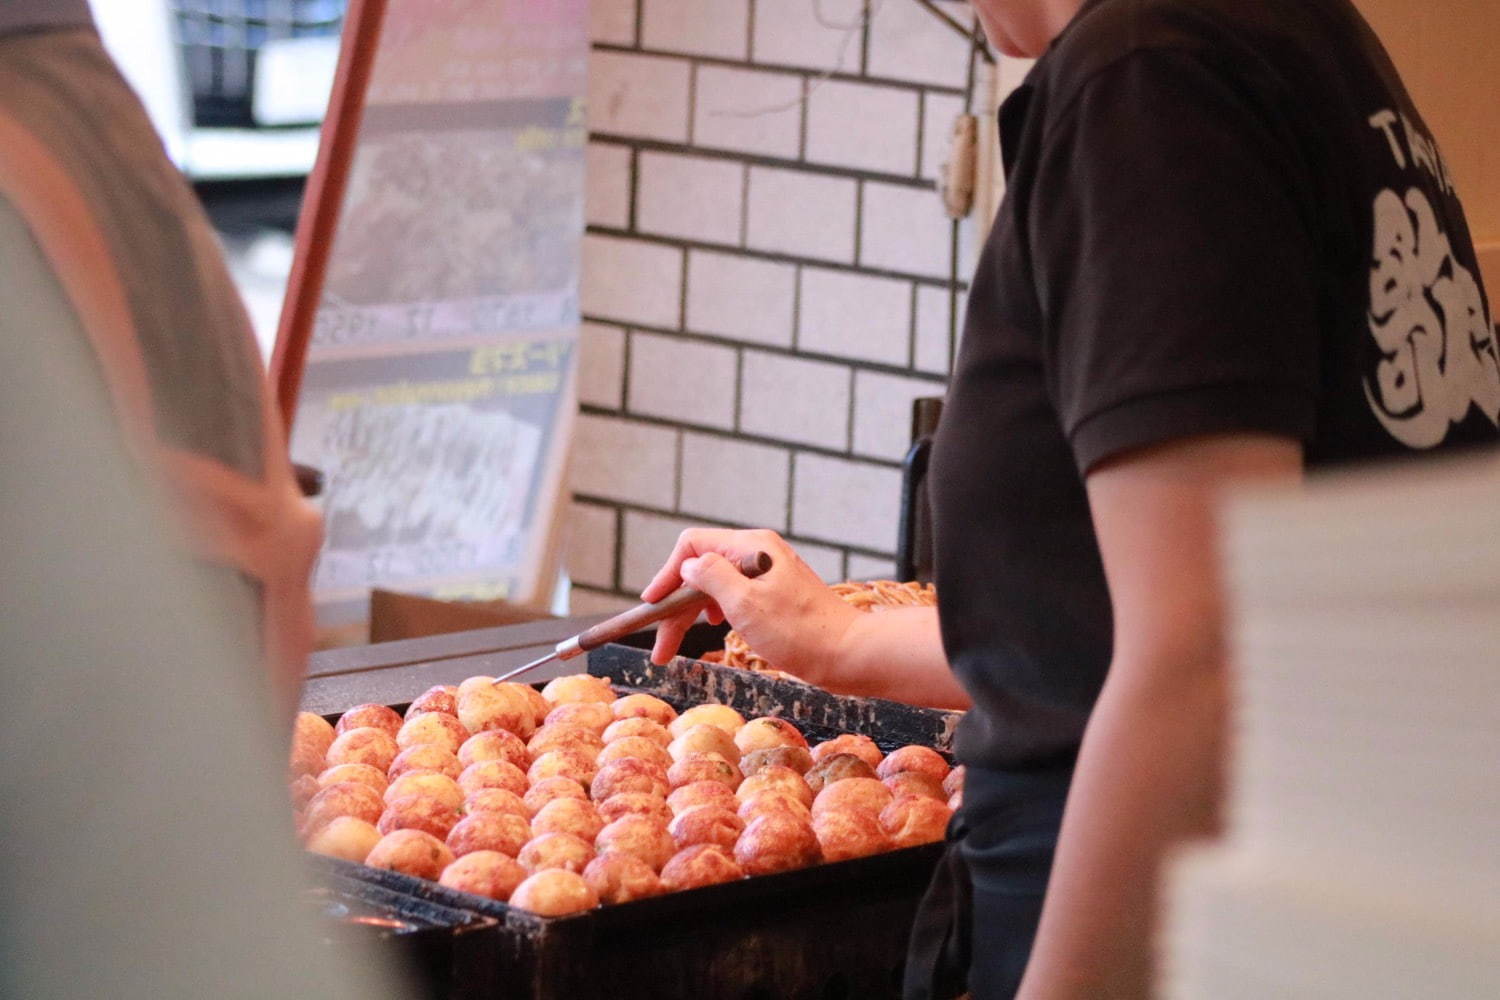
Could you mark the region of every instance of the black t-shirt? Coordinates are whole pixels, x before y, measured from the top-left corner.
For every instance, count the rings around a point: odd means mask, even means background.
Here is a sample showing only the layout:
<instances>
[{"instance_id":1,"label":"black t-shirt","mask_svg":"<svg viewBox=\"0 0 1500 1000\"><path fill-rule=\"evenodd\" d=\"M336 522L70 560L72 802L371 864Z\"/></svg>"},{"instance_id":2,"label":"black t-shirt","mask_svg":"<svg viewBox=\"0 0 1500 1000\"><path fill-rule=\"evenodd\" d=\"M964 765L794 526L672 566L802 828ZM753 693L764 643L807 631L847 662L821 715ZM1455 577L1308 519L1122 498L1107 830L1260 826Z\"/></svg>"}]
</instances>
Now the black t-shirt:
<instances>
[{"instance_id":1,"label":"black t-shirt","mask_svg":"<svg viewBox=\"0 0 1500 1000\"><path fill-rule=\"evenodd\" d=\"M1206 432L1260 432L1300 439L1312 466L1498 440L1500 367L1470 236L1445 163L1376 38L1347 0L1094 0L1086 5L1000 112L1008 189L973 282L965 331L932 464L938 588L944 647L975 704L959 731L958 755L971 764L1009 770L1056 761L1074 752L1107 670L1112 644L1110 604L1082 480L1091 467L1127 450Z\"/></svg>"}]
</instances>

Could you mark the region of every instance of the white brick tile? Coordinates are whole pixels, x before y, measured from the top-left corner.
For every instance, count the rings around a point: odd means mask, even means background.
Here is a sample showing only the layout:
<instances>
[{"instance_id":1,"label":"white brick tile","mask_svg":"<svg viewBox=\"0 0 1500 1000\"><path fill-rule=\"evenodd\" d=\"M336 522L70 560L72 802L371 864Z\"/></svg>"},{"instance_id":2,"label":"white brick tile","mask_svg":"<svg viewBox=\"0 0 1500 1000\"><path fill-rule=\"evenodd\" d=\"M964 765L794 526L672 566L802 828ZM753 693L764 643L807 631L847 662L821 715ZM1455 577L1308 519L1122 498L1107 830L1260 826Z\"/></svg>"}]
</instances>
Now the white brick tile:
<instances>
[{"instance_id":1,"label":"white brick tile","mask_svg":"<svg viewBox=\"0 0 1500 1000\"><path fill-rule=\"evenodd\" d=\"M625 332L617 327L594 323L585 323L581 325L578 379L578 397L582 403L618 409L622 403L625 347Z\"/></svg>"},{"instance_id":2,"label":"white brick tile","mask_svg":"<svg viewBox=\"0 0 1500 1000\"><path fill-rule=\"evenodd\" d=\"M795 266L730 254L691 250L687 257L687 307L686 326L693 331L757 343L780 346L791 346L796 274Z\"/></svg>"},{"instance_id":3,"label":"white brick tile","mask_svg":"<svg viewBox=\"0 0 1500 1000\"><path fill-rule=\"evenodd\" d=\"M944 213L940 199L934 191L868 181L863 187L863 210L861 231L860 262L866 266L945 278L949 276L951 255L951 223Z\"/></svg>"},{"instance_id":4,"label":"white brick tile","mask_svg":"<svg viewBox=\"0 0 1500 1000\"><path fill-rule=\"evenodd\" d=\"M752 56L756 62L807 67L822 70L857 71L860 51L861 0L769 0L757 0L752 49Z\"/></svg>"},{"instance_id":5,"label":"white brick tile","mask_svg":"<svg viewBox=\"0 0 1500 1000\"><path fill-rule=\"evenodd\" d=\"M687 528L697 526L698 522L627 510L624 517L624 541L622 549L621 579L623 588L630 592L637 592L645 587L670 554L680 533Z\"/></svg>"},{"instance_id":6,"label":"white brick tile","mask_svg":"<svg viewBox=\"0 0 1500 1000\"><path fill-rule=\"evenodd\" d=\"M880 5L872 20L869 31L869 55L867 68L869 75L953 87L963 87L967 81L969 44L967 40L915 2L886 2ZM971 22L963 5L944 5L943 9L966 24Z\"/></svg>"},{"instance_id":7,"label":"white brick tile","mask_svg":"<svg viewBox=\"0 0 1500 1000\"><path fill-rule=\"evenodd\" d=\"M798 348L805 351L832 354L875 362L904 366L908 361L911 311L911 286L909 282L835 270L807 267L802 270L801 303L798 325Z\"/></svg>"},{"instance_id":8,"label":"white brick tile","mask_svg":"<svg viewBox=\"0 0 1500 1000\"><path fill-rule=\"evenodd\" d=\"M792 526L794 533L831 542L861 547L880 552L894 552L899 512L900 473L894 469L804 453L795 455Z\"/></svg>"},{"instance_id":9,"label":"white brick tile","mask_svg":"<svg viewBox=\"0 0 1500 1000\"><path fill-rule=\"evenodd\" d=\"M590 41L600 43L623 45L633 45L635 41L636 11L637 0L590 0L589 7Z\"/></svg>"},{"instance_id":10,"label":"white brick tile","mask_svg":"<svg viewBox=\"0 0 1500 1000\"><path fill-rule=\"evenodd\" d=\"M910 438L912 402L915 398L944 395L945 387L942 382L860 371L856 373L853 436L853 450L855 454L896 461L904 456L910 445Z\"/></svg>"},{"instance_id":11,"label":"white brick tile","mask_svg":"<svg viewBox=\"0 0 1500 1000\"><path fill-rule=\"evenodd\" d=\"M950 292L945 288L919 284L917 288L915 329L915 367L920 371L944 375L949 374L950 310Z\"/></svg>"},{"instance_id":12,"label":"white brick tile","mask_svg":"<svg viewBox=\"0 0 1500 1000\"><path fill-rule=\"evenodd\" d=\"M796 75L700 65L697 70L693 116L693 140L696 145L785 158L796 158L800 147L802 79Z\"/></svg>"},{"instance_id":13,"label":"white brick tile","mask_svg":"<svg viewBox=\"0 0 1500 1000\"><path fill-rule=\"evenodd\" d=\"M913 174L916 168L916 140L919 98L914 91L891 87L823 80L809 95L806 157L810 161L851 168L898 174Z\"/></svg>"},{"instance_id":14,"label":"white brick tile","mask_svg":"<svg viewBox=\"0 0 1500 1000\"><path fill-rule=\"evenodd\" d=\"M750 170L747 235L747 245L752 248L838 262L853 262L856 185L853 180L819 175L793 170L751 166Z\"/></svg>"},{"instance_id":15,"label":"white brick tile","mask_svg":"<svg viewBox=\"0 0 1500 1000\"><path fill-rule=\"evenodd\" d=\"M571 614L576 615L615 614L628 609L638 603L638 598L633 596L624 596L585 589L581 587L573 587L570 592L569 605Z\"/></svg>"},{"instance_id":16,"label":"white brick tile","mask_svg":"<svg viewBox=\"0 0 1500 1000\"><path fill-rule=\"evenodd\" d=\"M600 318L671 328L679 327L683 253L680 249L626 238L587 234L583 240L582 309L585 314Z\"/></svg>"},{"instance_id":17,"label":"white brick tile","mask_svg":"<svg viewBox=\"0 0 1500 1000\"><path fill-rule=\"evenodd\" d=\"M878 559L855 553L850 553L848 563L848 575L851 580L862 581L895 579L895 564L893 560L885 559Z\"/></svg>"},{"instance_id":18,"label":"white brick tile","mask_svg":"<svg viewBox=\"0 0 1500 1000\"><path fill-rule=\"evenodd\" d=\"M679 421L728 429L733 427L737 358L732 348L637 332L631 335L629 380L627 406L631 412Z\"/></svg>"},{"instance_id":19,"label":"white brick tile","mask_svg":"<svg viewBox=\"0 0 1500 1000\"><path fill-rule=\"evenodd\" d=\"M570 476L572 489L577 493L659 507L670 507L675 493L678 431L615 418L582 414L577 418Z\"/></svg>"},{"instance_id":20,"label":"white brick tile","mask_svg":"<svg viewBox=\"0 0 1500 1000\"><path fill-rule=\"evenodd\" d=\"M736 161L656 152L641 152L638 163L637 226L639 230L687 239L735 245L739 242L743 205L744 165Z\"/></svg>"},{"instance_id":21,"label":"white brick tile","mask_svg":"<svg viewBox=\"0 0 1500 1000\"><path fill-rule=\"evenodd\" d=\"M616 541L616 513L614 508L575 502L569 506L567 525L566 561L568 576L575 582L606 588L613 587Z\"/></svg>"},{"instance_id":22,"label":"white brick tile","mask_svg":"<svg viewBox=\"0 0 1500 1000\"><path fill-rule=\"evenodd\" d=\"M923 96L923 129L920 174L925 179L936 180L942 167L950 158L952 131L955 120L964 112L964 99L953 95L927 92Z\"/></svg>"},{"instance_id":23,"label":"white brick tile","mask_svg":"<svg viewBox=\"0 0 1500 1000\"><path fill-rule=\"evenodd\" d=\"M850 370L845 366L747 350L744 358L741 393L740 429L747 433L841 450L847 442Z\"/></svg>"},{"instance_id":24,"label":"white brick tile","mask_svg":"<svg viewBox=\"0 0 1500 1000\"><path fill-rule=\"evenodd\" d=\"M686 141L688 124L689 63L682 59L625 53L594 51L589 56L587 115L589 131L610 133L669 141Z\"/></svg>"},{"instance_id":25,"label":"white brick tile","mask_svg":"<svg viewBox=\"0 0 1500 1000\"><path fill-rule=\"evenodd\" d=\"M647 48L732 59L744 59L747 55L748 31L748 0L642 0L642 45Z\"/></svg>"},{"instance_id":26,"label":"white brick tile","mask_svg":"<svg viewBox=\"0 0 1500 1000\"><path fill-rule=\"evenodd\" d=\"M630 149L623 146L601 143L589 143L586 148L586 183L585 214L588 224L625 229L629 225L630 171Z\"/></svg>"},{"instance_id":27,"label":"white brick tile","mask_svg":"<svg viewBox=\"0 0 1500 1000\"><path fill-rule=\"evenodd\" d=\"M801 557L819 576L826 583L831 584L841 582L846 579L844 571L844 550L799 540L793 542L793 546Z\"/></svg>"},{"instance_id":28,"label":"white brick tile","mask_svg":"<svg viewBox=\"0 0 1500 1000\"><path fill-rule=\"evenodd\" d=\"M763 527L784 531L786 527L790 453L782 448L685 432L682 459L682 487L679 508L682 512L728 522L744 527Z\"/></svg>"}]
</instances>

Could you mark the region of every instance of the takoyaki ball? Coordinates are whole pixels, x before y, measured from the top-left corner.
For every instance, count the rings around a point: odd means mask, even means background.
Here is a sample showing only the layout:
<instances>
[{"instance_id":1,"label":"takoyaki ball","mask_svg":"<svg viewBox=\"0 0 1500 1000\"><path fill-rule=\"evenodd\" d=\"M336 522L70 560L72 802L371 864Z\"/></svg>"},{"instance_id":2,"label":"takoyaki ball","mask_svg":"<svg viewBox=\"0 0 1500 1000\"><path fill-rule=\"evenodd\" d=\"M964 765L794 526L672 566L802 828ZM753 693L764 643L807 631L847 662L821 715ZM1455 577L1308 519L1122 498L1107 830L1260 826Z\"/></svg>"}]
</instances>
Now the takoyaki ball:
<instances>
[{"instance_id":1,"label":"takoyaki ball","mask_svg":"<svg viewBox=\"0 0 1500 1000\"><path fill-rule=\"evenodd\" d=\"M494 851L514 857L534 835L525 818L512 813L492 812L479 812L466 816L453 826L446 838L447 845L458 858L475 851Z\"/></svg>"},{"instance_id":2,"label":"takoyaki ball","mask_svg":"<svg viewBox=\"0 0 1500 1000\"><path fill-rule=\"evenodd\" d=\"M865 761L872 769L878 768L883 758L883 754L873 740L861 734L846 733L824 742L818 744L812 748L811 754L813 761L817 762L832 754L850 753Z\"/></svg>"},{"instance_id":3,"label":"takoyaki ball","mask_svg":"<svg viewBox=\"0 0 1500 1000\"><path fill-rule=\"evenodd\" d=\"M824 860L832 862L867 856L891 850L891 841L876 816L860 809L834 809L823 812L813 818L813 828L819 842Z\"/></svg>"},{"instance_id":4,"label":"takoyaki ball","mask_svg":"<svg viewBox=\"0 0 1500 1000\"><path fill-rule=\"evenodd\" d=\"M660 878L650 866L635 856L622 854L604 854L597 857L586 866L582 874L585 881L594 892L602 904L613 905L658 895L665 891Z\"/></svg>"},{"instance_id":5,"label":"takoyaki ball","mask_svg":"<svg viewBox=\"0 0 1500 1000\"><path fill-rule=\"evenodd\" d=\"M513 857L497 851L475 850L460 856L443 870L439 880L445 887L482 896L502 902L507 901L526 876L526 872Z\"/></svg>"},{"instance_id":6,"label":"takoyaki ball","mask_svg":"<svg viewBox=\"0 0 1500 1000\"><path fill-rule=\"evenodd\" d=\"M660 795L644 792L621 792L610 796L597 804L600 817L607 824L626 815L641 815L664 824L669 823L673 816L672 810ZM709 783L722 788L718 783Z\"/></svg>"},{"instance_id":7,"label":"takoyaki ball","mask_svg":"<svg viewBox=\"0 0 1500 1000\"><path fill-rule=\"evenodd\" d=\"M332 819L309 837L306 844L308 851L357 863L364 862L373 848L381 839L382 835L372 823L350 816L339 816Z\"/></svg>"},{"instance_id":8,"label":"takoyaki ball","mask_svg":"<svg viewBox=\"0 0 1500 1000\"><path fill-rule=\"evenodd\" d=\"M653 695L641 693L624 696L615 701L611 706L614 718L618 720L637 717L646 718L665 727L671 724L677 717L678 713L669 703Z\"/></svg>"},{"instance_id":9,"label":"takoyaki ball","mask_svg":"<svg viewBox=\"0 0 1500 1000\"><path fill-rule=\"evenodd\" d=\"M596 755L596 763L602 767L611 761L628 758L633 758L657 764L664 769L670 766L673 761L667 751L647 737L626 737L606 744Z\"/></svg>"},{"instance_id":10,"label":"takoyaki ball","mask_svg":"<svg viewBox=\"0 0 1500 1000\"><path fill-rule=\"evenodd\" d=\"M466 767L461 773L457 782L465 794L471 794L482 788L501 788L522 796L528 791L528 775L506 760L479 760Z\"/></svg>"},{"instance_id":11,"label":"takoyaki ball","mask_svg":"<svg viewBox=\"0 0 1500 1000\"><path fill-rule=\"evenodd\" d=\"M684 730L677 734L667 748L668 753L675 762L691 753L700 752L711 752L719 754L732 763L738 764L741 754L731 735L719 727L707 724L701 724Z\"/></svg>"},{"instance_id":12,"label":"takoyaki ball","mask_svg":"<svg viewBox=\"0 0 1500 1000\"><path fill-rule=\"evenodd\" d=\"M491 685L479 685L457 696L458 718L468 732L475 733L493 730L503 730L511 732L522 738L529 736L535 727L530 705L514 691Z\"/></svg>"},{"instance_id":13,"label":"takoyaki ball","mask_svg":"<svg viewBox=\"0 0 1500 1000\"><path fill-rule=\"evenodd\" d=\"M742 756L739 765L743 774L747 777L764 767L770 765L784 766L804 775L815 763L807 748L792 746L779 746L752 751Z\"/></svg>"},{"instance_id":14,"label":"takoyaki ball","mask_svg":"<svg viewBox=\"0 0 1500 1000\"><path fill-rule=\"evenodd\" d=\"M667 770L668 780L672 790L702 780L713 780L721 782L732 790L739 788L741 777L738 768L720 754L713 752L693 752L679 759Z\"/></svg>"},{"instance_id":15,"label":"takoyaki ball","mask_svg":"<svg viewBox=\"0 0 1500 1000\"><path fill-rule=\"evenodd\" d=\"M722 806L704 805L685 810L674 817L668 828L678 850L700 843L713 843L732 851L746 824L733 810Z\"/></svg>"},{"instance_id":16,"label":"takoyaki ball","mask_svg":"<svg viewBox=\"0 0 1500 1000\"><path fill-rule=\"evenodd\" d=\"M557 776L533 783L523 796L523 801L530 815L534 815L549 802L556 798L588 799L587 792L576 780L562 776Z\"/></svg>"},{"instance_id":17,"label":"takoyaki ball","mask_svg":"<svg viewBox=\"0 0 1500 1000\"><path fill-rule=\"evenodd\" d=\"M310 774L301 774L289 784L289 796L291 804L294 810L300 810L305 808L313 797L317 795L323 788L318 779Z\"/></svg>"},{"instance_id":18,"label":"takoyaki ball","mask_svg":"<svg viewBox=\"0 0 1500 1000\"><path fill-rule=\"evenodd\" d=\"M810 823L811 817L810 809L799 798L782 789L758 792L743 799L735 811L747 824L762 815L769 814L784 814Z\"/></svg>"},{"instance_id":19,"label":"takoyaki ball","mask_svg":"<svg viewBox=\"0 0 1500 1000\"><path fill-rule=\"evenodd\" d=\"M899 798L915 795L946 801L947 795L943 792L941 783L924 773L915 771L907 771L894 774L884 779L884 784L891 790L894 797Z\"/></svg>"},{"instance_id":20,"label":"takoyaki ball","mask_svg":"<svg viewBox=\"0 0 1500 1000\"><path fill-rule=\"evenodd\" d=\"M360 727L348 730L338 735L327 751L326 766L333 767L348 763L361 763L370 765L384 774L401 749L392 735L383 729L375 727Z\"/></svg>"},{"instance_id":21,"label":"takoyaki ball","mask_svg":"<svg viewBox=\"0 0 1500 1000\"><path fill-rule=\"evenodd\" d=\"M485 675L477 675L467 678L458 685L455 691L455 702L472 691L482 688L492 688L495 684L495 678Z\"/></svg>"},{"instance_id":22,"label":"takoyaki ball","mask_svg":"<svg viewBox=\"0 0 1500 1000\"><path fill-rule=\"evenodd\" d=\"M930 748L918 745L908 745L895 750L885 758L877 769L877 776L883 780L897 773L913 771L929 775L939 783L945 780L950 771L950 766L942 756Z\"/></svg>"},{"instance_id":23,"label":"takoyaki ball","mask_svg":"<svg viewBox=\"0 0 1500 1000\"><path fill-rule=\"evenodd\" d=\"M710 780L690 783L675 789L667 798L667 803L674 814L702 805L716 805L736 810L740 804L735 792L724 782Z\"/></svg>"},{"instance_id":24,"label":"takoyaki ball","mask_svg":"<svg viewBox=\"0 0 1500 1000\"><path fill-rule=\"evenodd\" d=\"M519 816L529 821L532 814L520 796L508 789L490 787L477 789L466 796L461 811L466 815L481 813L507 813Z\"/></svg>"},{"instance_id":25,"label":"takoyaki ball","mask_svg":"<svg viewBox=\"0 0 1500 1000\"><path fill-rule=\"evenodd\" d=\"M581 787L588 788L599 769L593 760L594 754L578 749L557 749L547 751L536 757L527 772L527 779L534 784L552 777L566 777L578 782Z\"/></svg>"},{"instance_id":26,"label":"takoyaki ball","mask_svg":"<svg viewBox=\"0 0 1500 1000\"><path fill-rule=\"evenodd\" d=\"M302 825L304 836L311 834L332 820L341 816L348 816L372 823L378 821L386 806L381 795L368 785L360 782L342 782L330 785L317 792L306 805Z\"/></svg>"},{"instance_id":27,"label":"takoyaki ball","mask_svg":"<svg viewBox=\"0 0 1500 1000\"><path fill-rule=\"evenodd\" d=\"M761 875L804 868L821 860L821 848L810 821L787 814L766 813L750 821L737 840L734 852L735 859L747 875Z\"/></svg>"},{"instance_id":28,"label":"takoyaki ball","mask_svg":"<svg viewBox=\"0 0 1500 1000\"><path fill-rule=\"evenodd\" d=\"M862 759L852 754L830 754L814 765L805 776L806 782L815 794L820 791L827 785L842 780L861 777L872 778L876 777L876 771Z\"/></svg>"},{"instance_id":29,"label":"takoyaki ball","mask_svg":"<svg viewBox=\"0 0 1500 1000\"><path fill-rule=\"evenodd\" d=\"M431 880L439 879L443 870L455 860L453 854L440 838L419 829L403 828L388 832L373 846L364 860L367 865Z\"/></svg>"},{"instance_id":30,"label":"takoyaki ball","mask_svg":"<svg viewBox=\"0 0 1500 1000\"><path fill-rule=\"evenodd\" d=\"M438 744L456 755L463 743L470 737L471 733L457 717L445 713L431 712L416 716L402 724L396 736L396 743L402 749L421 744Z\"/></svg>"},{"instance_id":31,"label":"takoyaki ball","mask_svg":"<svg viewBox=\"0 0 1500 1000\"><path fill-rule=\"evenodd\" d=\"M699 844L687 848L674 855L662 868L661 879L666 891L678 891L709 886L734 881L744 877L744 873L731 852L715 844Z\"/></svg>"},{"instance_id":32,"label":"takoyaki ball","mask_svg":"<svg viewBox=\"0 0 1500 1000\"><path fill-rule=\"evenodd\" d=\"M378 728L395 739L403 724L401 715L387 706L373 703L366 703L351 708L342 715L335 726L336 736L358 728L367 727Z\"/></svg>"},{"instance_id":33,"label":"takoyaki ball","mask_svg":"<svg viewBox=\"0 0 1500 1000\"><path fill-rule=\"evenodd\" d=\"M545 725L536 731L527 744L527 749L533 758L547 752L560 749L577 751L593 757L604 747L604 742L600 735L591 729L575 724L558 723Z\"/></svg>"},{"instance_id":34,"label":"takoyaki ball","mask_svg":"<svg viewBox=\"0 0 1500 1000\"><path fill-rule=\"evenodd\" d=\"M388 770L389 779L393 780L410 771L428 770L437 771L455 780L462 771L464 766L456 755L442 746L435 744L417 744L401 751L393 761Z\"/></svg>"},{"instance_id":35,"label":"takoyaki ball","mask_svg":"<svg viewBox=\"0 0 1500 1000\"><path fill-rule=\"evenodd\" d=\"M387 773L369 764L342 764L326 769L317 776L317 782L321 788L344 781L353 781L366 784L383 794L388 785Z\"/></svg>"},{"instance_id":36,"label":"takoyaki ball","mask_svg":"<svg viewBox=\"0 0 1500 1000\"><path fill-rule=\"evenodd\" d=\"M514 734L505 730L490 730L473 735L461 745L457 755L459 761L465 767L483 760L505 760L523 771L529 767L532 759L524 741Z\"/></svg>"},{"instance_id":37,"label":"takoyaki ball","mask_svg":"<svg viewBox=\"0 0 1500 1000\"><path fill-rule=\"evenodd\" d=\"M882 811L879 818L882 826L890 836L894 846L899 848L943 840L952 812L944 802L921 796L912 796L895 800Z\"/></svg>"},{"instance_id":38,"label":"takoyaki ball","mask_svg":"<svg viewBox=\"0 0 1500 1000\"><path fill-rule=\"evenodd\" d=\"M465 798L465 791L451 777L436 771L411 771L392 781L382 797L387 804L405 796L414 795L423 795L434 798L455 811L461 806Z\"/></svg>"},{"instance_id":39,"label":"takoyaki ball","mask_svg":"<svg viewBox=\"0 0 1500 1000\"><path fill-rule=\"evenodd\" d=\"M761 717L749 721L735 733L734 740L742 755L758 750L781 746L807 748L807 741L798 728L787 720L775 717Z\"/></svg>"},{"instance_id":40,"label":"takoyaki ball","mask_svg":"<svg viewBox=\"0 0 1500 1000\"><path fill-rule=\"evenodd\" d=\"M731 707L719 704L704 704L688 709L682 713L668 725L669 731L674 738L695 726L704 724L716 726L732 736L746 723L743 716Z\"/></svg>"},{"instance_id":41,"label":"takoyaki ball","mask_svg":"<svg viewBox=\"0 0 1500 1000\"><path fill-rule=\"evenodd\" d=\"M543 916L557 917L592 909L599 904L598 898L581 875L569 870L549 868L541 870L522 881L509 898L509 905Z\"/></svg>"},{"instance_id":42,"label":"takoyaki ball","mask_svg":"<svg viewBox=\"0 0 1500 1000\"><path fill-rule=\"evenodd\" d=\"M566 702L550 709L544 720L544 725L568 725L586 729L599 736L615 719L610 705L602 702L587 701L585 702Z\"/></svg>"},{"instance_id":43,"label":"takoyaki ball","mask_svg":"<svg viewBox=\"0 0 1500 1000\"><path fill-rule=\"evenodd\" d=\"M338 734L334 726L326 721L322 716L309 712L299 712L294 720L292 742L294 746L301 744L315 749L319 755L326 755L328 749Z\"/></svg>"},{"instance_id":44,"label":"takoyaki ball","mask_svg":"<svg viewBox=\"0 0 1500 1000\"><path fill-rule=\"evenodd\" d=\"M424 795L408 795L387 802L376 824L381 833L387 834L400 829L410 829L423 830L442 841L461 818L458 810L437 799Z\"/></svg>"},{"instance_id":45,"label":"takoyaki ball","mask_svg":"<svg viewBox=\"0 0 1500 1000\"><path fill-rule=\"evenodd\" d=\"M601 854L620 853L635 856L657 871L676 852L676 845L667 829L659 820L638 814L628 814L606 825L597 835L594 842L596 850Z\"/></svg>"},{"instance_id":46,"label":"takoyaki ball","mask_svg":"<svg viewBox=\"0 0 1500 1000\"><path fill-rule=\"evenodd\" d=\"M768 765L743 781L737 790L741 801L760 792L774 790L783 791L798 799L805 806L810 807L814 796L808 782L794 770L778 765Z\"/></svg>"},{"instance_id":47,"label":"takoyaki ball","mask_svg":"<svg viewBox=\"0 0 1500 1000\"><path fill-rule=\"evenodd\" d=\"M536 813L531 822L533 834L559 832L570 833L590 843L605 825L593 803L573 798L558 798L549 802Z\"/></svg>"},{"instance_id":48,"label":"takoyaki ball","mask_svg":"<svg viewBox=\"0 0 1500 1000\"><path fill-rule=\"evenodd\" d=\"M572 834L558 832L536 835L522 847L517 855L517 859L528 872L533 873L548 869L564 869L579 874L595 855L594 848L587 842Z\"/></svg>"},{"instance_id":49,"label":"takoyaki ball","mask_svg":"<svg viewBox=\"0 0 1500 1000\"><path fill-rule=\"evenodd\" d=\"M947 776L942 781L942 788L945 796L952 796L963 788L966 769L963 764L952 768Z\"/></svg>"},{"instance_id":50,"label":"takoyaki ball","mask_svg":"<svg viewBox=\"0 0 1500 1000\"><path fill-rule=\"evenodd\" d=\"M852 778L826 785L816 796L811 809L813 817L830 810L859 811L867 812L873 817L878 817L881 811L892 802L894 797L888 787L876 778Z\"/></svg>"},{"instance_id":51,"label":"takoyaki ball","mask_svg":"<svg viewBox=\"0 0 1500 1000\"><path fill-rule=\"evenodd\" d=\"M590 795L594 801L599 802L623 792L640 792L665 797L670 789L666 770L658 763L634 757L627 757L603 763L590 785Z\"/></svg>"},{"instance_id":52,"label":"takoyaki ball","mask_svg":"<svg viewBox=\"0 0 1500 1000\"><path fill-rule=\"evenodd\" d=\"M665 726L643 717L632 717L614 720L603 732L603 738L607 744L622 739L633 737L641 737L649 739L665 750L673 739Z\"/></svg>"},{"instance_id":53,"label":"takoyaki ball","mask_svg":"<svg viewBox=\"0 0 1500 1000\"><path fill-rule=\"evenodd\" d=\"M429 712L440 712L451 715L457 716L457 685L436 685L428 689L411 702L404 716L408 720L415 716Z\"/></svg>"},{"instance_id":54,"label":"takoyaki ball","mask_svg":"<svg viewBox=\"0 0 1500 1000\"><path fill-rule=\"evenodd\" d=\"M546 684L540 694L554 706L570 702L594 702L611 703L617 700L617 695L611 688L607 679L587 674L576 674L556 678Z\"/></svg>"},{"instance_id":55,"label":"takoyaki ball","mask_svg":"<svg viewBox=\"0 0 1500 1000\"><path fill-rule=\"evenodd\" d=\"M317 745L306 741L296 741L290 747L288 761L288 776L293 779L306 775L316 775L328 767L327 753L320 751Z\"/></svg>"},{"instance_id":56,"label":"takoyaki ball","mask_svg":"<svg viewBox=\"0 0 1500 1000\"><path fill-rule=\"evenodd\" d=\"M540 727L552 708L552 704L543 697L540 691L530 685L517 683L515 685L519 693L531 708L533 721L536 727Z\"/></svg>"}]
</instances>

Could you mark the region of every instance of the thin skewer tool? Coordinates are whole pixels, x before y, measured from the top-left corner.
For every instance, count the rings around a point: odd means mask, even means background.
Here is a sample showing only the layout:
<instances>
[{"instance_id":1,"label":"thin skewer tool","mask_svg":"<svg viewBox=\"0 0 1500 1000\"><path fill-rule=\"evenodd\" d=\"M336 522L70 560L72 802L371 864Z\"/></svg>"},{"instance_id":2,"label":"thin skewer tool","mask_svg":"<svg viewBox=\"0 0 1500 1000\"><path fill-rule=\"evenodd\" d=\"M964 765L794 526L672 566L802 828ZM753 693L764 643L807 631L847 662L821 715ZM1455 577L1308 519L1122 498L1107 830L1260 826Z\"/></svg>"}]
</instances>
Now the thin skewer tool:
<instances>
[{"instance_id":1,"label":"thin skewer tool","mask_svg":"<svg viewBox=\"0 0 1500 1000\"><path fill-rule=\"evenodd\" d=\"M659 602L641 604L593 626L575 636L558 643L553 651L538 659L506 673L495 679L495 685L504 682L555 660L566 661L605 644L616 641L647 626L695 608L699 609L711 599L699 590L683 586ZM746 578L755 578L767 572L772 566L772 557L761 550L741 558L736 566Z\"/></svg>"}]
</instances>

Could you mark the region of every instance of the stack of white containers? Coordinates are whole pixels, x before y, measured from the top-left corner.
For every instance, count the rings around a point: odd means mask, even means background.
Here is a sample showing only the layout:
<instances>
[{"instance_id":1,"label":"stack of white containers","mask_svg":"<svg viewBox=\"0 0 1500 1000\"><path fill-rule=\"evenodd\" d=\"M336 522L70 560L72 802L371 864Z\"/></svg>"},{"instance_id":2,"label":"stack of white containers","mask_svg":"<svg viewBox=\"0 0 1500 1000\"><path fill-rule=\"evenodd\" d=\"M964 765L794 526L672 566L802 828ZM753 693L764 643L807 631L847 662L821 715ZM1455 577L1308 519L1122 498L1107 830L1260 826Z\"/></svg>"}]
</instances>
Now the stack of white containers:
<instances>
[{"instance_id":1,"label":"stack of white containers","mask_svg":"<svg viewBox=\"0 0 1500 1000\"><path fill-rule=\"evenodd\" d=\"M1183 857L1169 880L1162 962L1164 996L1175 998L1500 998L1500 463L1471 461L1333 478L1293 494L1256 497L1234 505L1227 518L1227 574L1233 611L1234 729L1225 839L1219 845Z\"/></svg>"}]
</instances>

